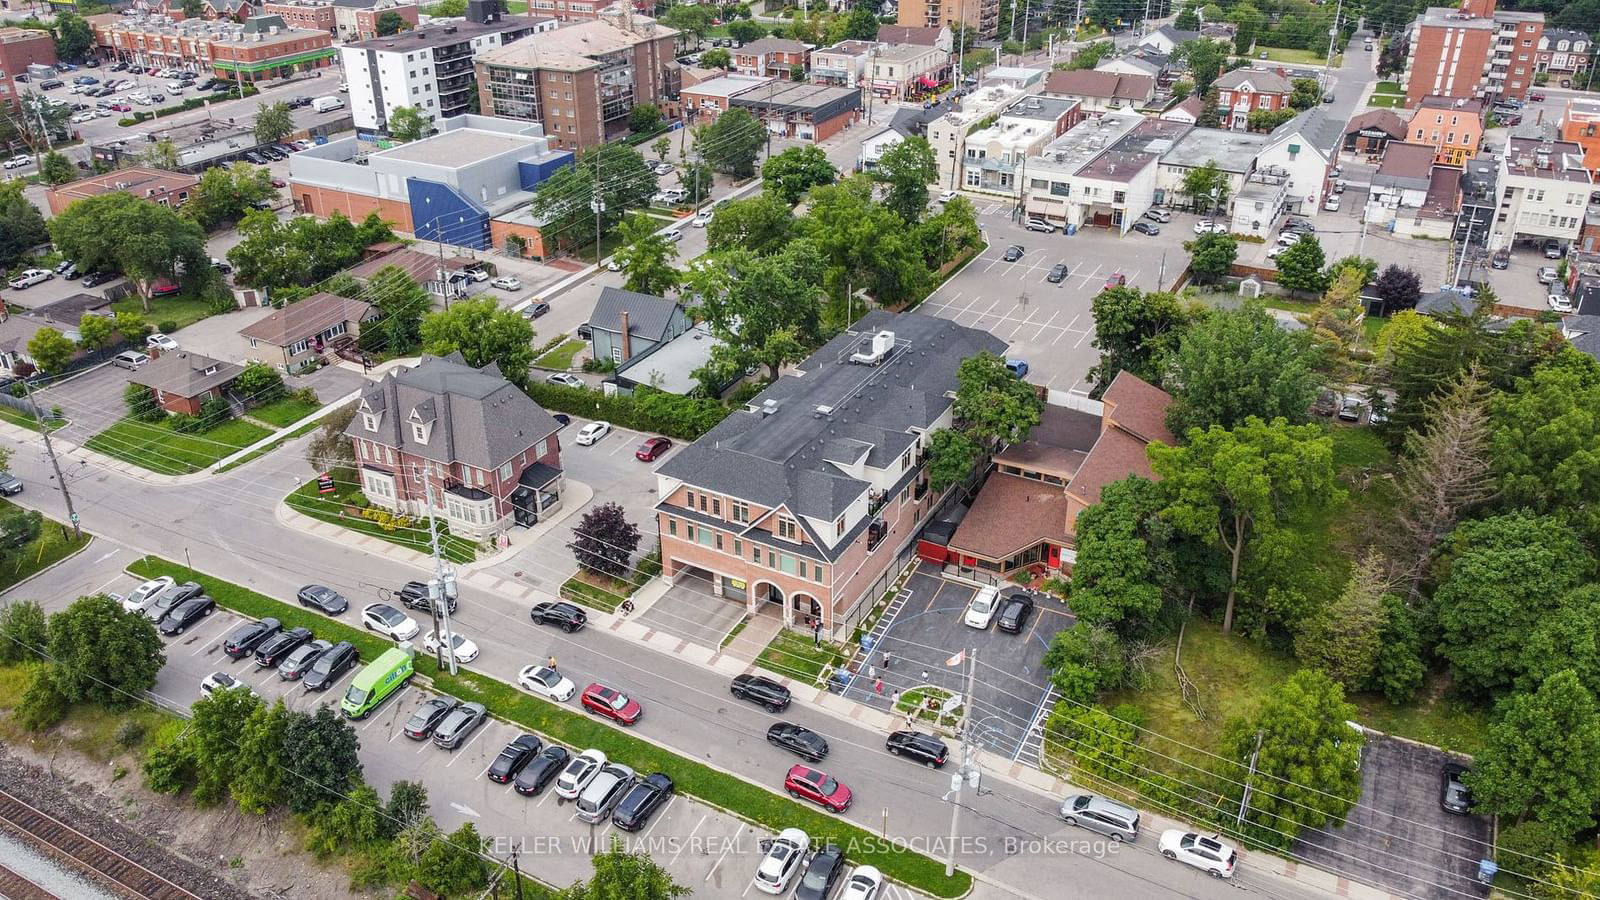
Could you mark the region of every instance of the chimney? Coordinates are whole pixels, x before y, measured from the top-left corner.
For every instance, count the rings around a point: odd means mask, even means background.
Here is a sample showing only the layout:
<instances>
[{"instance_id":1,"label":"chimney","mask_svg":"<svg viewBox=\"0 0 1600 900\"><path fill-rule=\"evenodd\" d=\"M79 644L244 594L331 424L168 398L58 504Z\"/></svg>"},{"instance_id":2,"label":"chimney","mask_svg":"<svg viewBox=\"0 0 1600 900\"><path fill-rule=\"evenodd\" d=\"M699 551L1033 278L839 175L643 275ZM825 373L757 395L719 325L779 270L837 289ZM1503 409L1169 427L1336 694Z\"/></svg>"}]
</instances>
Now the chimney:
<instances>
[{"instance_id":1,"label":"chimney","mask_svg":"<svg viewBox=\"0 0 1600 900\"><path fill-rule=\"evenodd\" d=\"M631 340L629 320L629 314L625 309L620 315L622 362L625 362L631 358Z\"/></svg>"}]
</instances>

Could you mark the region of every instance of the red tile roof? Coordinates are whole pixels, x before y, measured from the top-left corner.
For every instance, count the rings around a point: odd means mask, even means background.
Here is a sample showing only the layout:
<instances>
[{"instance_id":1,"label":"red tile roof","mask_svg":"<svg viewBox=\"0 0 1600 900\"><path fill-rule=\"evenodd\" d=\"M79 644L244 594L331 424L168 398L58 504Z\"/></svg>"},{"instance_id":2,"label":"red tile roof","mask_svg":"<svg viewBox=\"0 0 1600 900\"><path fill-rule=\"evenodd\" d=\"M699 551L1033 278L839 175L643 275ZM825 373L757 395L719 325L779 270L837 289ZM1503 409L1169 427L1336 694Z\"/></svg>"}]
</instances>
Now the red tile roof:
<instances>
[{"instance_id":1,"label":"red tile roof","mask_svg":"<svg viewBox=\"0 0 1600 900\"><path fill-rule=\"evenodd\" d=\"M996 472L990 476L949 542L952 548L1002 562L1019 552L1046 540L1056 544L1071 543L1065 529L1068 499L1059 486Z\"/></svg>"}]
</instances>

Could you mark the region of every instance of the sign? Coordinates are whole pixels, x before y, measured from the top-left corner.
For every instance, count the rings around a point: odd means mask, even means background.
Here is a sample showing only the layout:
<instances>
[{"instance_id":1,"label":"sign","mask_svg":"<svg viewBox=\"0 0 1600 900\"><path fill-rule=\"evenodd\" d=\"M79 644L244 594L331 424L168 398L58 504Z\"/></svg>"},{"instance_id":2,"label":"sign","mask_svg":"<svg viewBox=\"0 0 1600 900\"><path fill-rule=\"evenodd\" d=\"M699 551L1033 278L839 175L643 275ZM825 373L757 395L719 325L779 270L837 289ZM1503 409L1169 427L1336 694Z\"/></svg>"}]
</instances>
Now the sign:
<instances>
[{"instance_id":1,"label":"sign","mask_svg":"<svg viewBox=\"0 0 1600 900\"><path fill-rule=\"evenodd\" d=\"M318 475L317 481L319 494L328 494L336 491L336 487L334 481L329 473L325 472Z\"/></svg>"}]
</instances>

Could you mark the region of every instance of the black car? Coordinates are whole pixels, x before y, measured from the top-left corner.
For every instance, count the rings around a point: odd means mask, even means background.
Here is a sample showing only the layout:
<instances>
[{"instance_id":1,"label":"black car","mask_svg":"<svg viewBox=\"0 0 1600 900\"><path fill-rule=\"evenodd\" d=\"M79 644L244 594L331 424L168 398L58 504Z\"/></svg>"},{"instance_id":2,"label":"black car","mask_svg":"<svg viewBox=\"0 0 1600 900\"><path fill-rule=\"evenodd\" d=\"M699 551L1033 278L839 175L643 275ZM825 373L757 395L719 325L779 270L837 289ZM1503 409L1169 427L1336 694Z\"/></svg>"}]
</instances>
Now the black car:
<instances>
[{"instance_id":1,"label":"black car","mask_svg":"<svg viewBox=\"0 0 1600 900\"><path fill-rule=\"evenodd\" d=\"M0 472L0 494L7 496L13 496L20 493L24 490L24 483L14 475L8 472Z\"/></svg>"},{"instance_id":2,"label":"black car","mask_svg":"<svg viewBox=\"0 0 1600 900\"><path fill-rule=\"evenodd\" d=\"M244 152L242 155L245 160L256 165L263 165L270 161L267 158L252 150Z\"/></svg>"},{"instance_id":3,"label":"black car","mask_svg":"<svg viewBox=\"0 0 1600 900\"><path fill-rule=\"evenodd\" d=\"M1034 610L1034 601L1025 593L1014 593L1003 599L997 618L997 628L1001 631L1012 633L1021 633Z\"/></svg>"},{"instance_id":4,"label":"black car","mask_svg":"<svg viewBox=\"0 0 1600 900\"><path fill-rule=\"evenodd\" d=\"M942 741L931 735L913 731L895 731L886 740L885 749L894 755L907 757L933 768L941 768L948 758L948 748Z\"/></svg>"},{"instance_id":5,"label":"black car","mask_svg":"<svg viewBox=\"0 0 1600 900\"><path fill-rule=\"evenodd\" d=\"M836 846L828 844L814 854L794 891L793 897L797 900L827 900L845 868L845 859L843 851Z\"/></svg>"},{"instance_id":6,"label":"black car","mask_svg":"<svg viewBox=\"0 0 1600 900\"><path fill-rule=\"evenodd\" d=\"M1014 262L1021 259L1024 254L1024 248L1019 245L1011 245L1005 251L1003 257L1004 261L1010 262Z\"/></svg>"},{"instance_id":7,"label":"black car","mask_svg":"<svg viewBox=\"0 0 1600 900\"><path fill-rule=\"evenodd\" d=\"M732 680L730 689L733 696L764 706L771 712L781 712L791 703L791 693L787 688L775 681L764 676L748 674L741 674Z\"/></svg>"},{"instance_id":8,"label":"black car","mask_svg":"<svg viewBox=\"0 0 1600 900\"><path fill-rule=\"evenodd\" d=\"M343 673L359 663L359 655L356 649L351 643L342 641L336 644L329 650L319 656L302 678L302 682L307 690L323 691L327 689L339 679Z\"/></svg>"},{"instance_id":9,"label":"black car","mask_svg":"<svg viewBox=\"0 0 1600 900\"><path fill-rule=\"evenodd\" d=\"M550 311L550 305L546 302L540 301L536 301L524 309L522 315L526 318L532 319L541 317Z\"/></svg>"},{"instance_id":10,"label":"black car","mask_svg":"<svg viewBox=\"0 0 1600 900\"><path fill-rule=\"evenodd\" d=\"M462 704L449 713L436 727L433 734L433 741L437 746L451 750L457 749L475 729L486 721L487 711L483 704L472 702Z\"/></svg>"},{"instance_id":11,"label":"black car","mask_svg":"<svg viewBox=\"0 0 1600 900\"><path fill-rule=\"evenodd\" d=\"M1467 767L1454 763L1447 763L1442 768L1441 805L1445 812L1460 815L1468 815L1472 804L1471 791L1461 779L1467 772Z\"/></svg>"},{"instance_id":12,"label":"black car","mask_svg":"<svg viewBox=\"0 0 1600 900\"><path fill-rule=\"evenodd\" d=\"M204 589L196 582L191 581L175 585L160 592L144 613L151 621L159 624L171 610L183 602L198 597Z\"/></svg>"},{"instance_id":13,"label":"black car","mask_svg":"<svg viewBox=\"0 0 1600 900\"><path fill-rule=\"evenodd\" d=\"M273 147L267 146L257 148L256 152L260 155L265 157L271 161L280 161L287 158L287 155Z\"/></svg>"},{"instance_id":14,"label":"black car","mask_svg":"<svg viewBox=\"0 0 1600 900\"><path fill-rule=\"evenodd\" d=\"M634 783L615 807L612 818L618 828L625 831L637 831L645 825L653 814L666 804L674 790L674 783L668 775L657 772Z\"/></svg>"},{"instance_id":15,"label":"black car","mask_svg":"<svg viewBox=\"0 0 1600 900\"><path fill-rule=\"evenodd\" d=\"M559 626L568 634L580 629L586 624L587 618L585 611L573 604L566 602L547 602L536 603L529 613L534 624Z\"/></svg>"},{"instance_id":16,"label":"black car","mask_svg":"<svg viewBox=\"0 0 1600 900\"><path fill-rule=\"evenodd\" d=\"M322 655L333 647L333 643L325 640L313 640L291 652L278 667L278 672L281 679L291 681L301 678Z\"/></svg>"},{"instance_id":17,"label":"black car","mask_svg":"<svg viewBox=\"0 0 1600 900\"><path fill-rule=\"evenodd\" d=\"M297 627L279 633L260 643L256 651L256 664L261 667L275 668L294 650L312 640L313 635L310 629L303 627Z\"/></svg>"},{"instance_id":18,"label":"black car","mask_svg":"<svg viewBox=\"0 0 1600 900\"><path fill-rule=\"evenodd\" d=\"M95 287L113 280L118 277L115 273L100 271L90 273L81 280L80 284L85 287Z\"/></svg>"},{"instance_id":19,"label":"black car","mask_svg":"<svg viewBox=\"0 0 1600 900\"><path fill-rule=\"evenodd\" d=\"M563 429L571 425L571 418L569 415L562 413L553 413L552 416L560 425Z\"/></svg>"},{"instance_id":20,"label":"black car","mask_svg":"<svg viewBox=\"0 0 1600 900\"><path fill-rule=\"evenodd\" d=\"M254 650L268 639L282 631L281 622L275 618L269 617L242 625L229 635L223 642L223 650L229 656L235 659L239 659L251 654Z\"/></svg>"},{"instance_id":21,"label":"black car","mask_svg":"<svg viewBox=\"0 0 1600 900\"><path fill-rule=\"evenodd\" d=\"M414 609L431 612L431 602L428 591L428 586L425 582L411 581L405 584L395 593L395 597L405 606ZM455 614L459 603L458 598L448 598L447 603L450 613Z\"/></svg>"},{"instance_id":22,"label":"black car","mask_svg":"<svg viewBox=\"0 0 1600 900\"><path fill-rule=\"evenodd\" d=\"M798 724L783 722L779 722L768 729L766 736L768 742L780 748L794 753L813 762L819 762L827 756L829 749L827 741L818 734Z\"/></svg>"},{"instance_id":23,"label":"black car","mask_svg":"<svg viewBox=\"0 0 1600 900\"><path fill-rule=\"evenodd\" d=\"M542 742L537 736L530 734L522 734L503 749L486 772L487 778L501 784L509 783L524 766L537 755L542 746Z\"/></svg>"},{"instance_id":24,"label":"black car","mask_svg":"<svg viewBox=\"0 0 1600 900\"><path fill-rule=\"evenodd\" d=\"M297 594L297 599L301 605L311 607L330 615L340 615L349 609L349 601L337 592L325 586L314 584L310 584L300 589Z\"/></svg>"},{"instance_id":25,"label":"black car","mask_svg":"<svg viewBox=\"0 0 1600 900\"><path fill-rule=\"evenodd\" d=\"M312 98L305 96L296 96L286 101L286 105L291 109L295 109L312 106Z\"/></svg>"},{"instance_id":26,"label":"black car","mask_svg":"<svg viewBox=\"0 0 1600 900\"><path fill-rule=\"evenodd\" d=\"M441 696L432 698L422 703L409 719L403 729L407 737L416 740L424 740L431 736L436 728L445 717L460 705L460 701L450 697Z\"/></svg>"},{"instance_id":27,"label":"black car","mask_svg":"<svg viewBox=\"0 0 1600 900\"><path fill-rule=\"evenodd\" d=\"M1491 258L1491 267L1495 269L1503 270L1508 268L1510 257L1509 251L1502 249L1495 252Z\"/></svg>"},{"instance_id":28,"label":"black car","mask_svg":"<svg viewBox=\"0 0 1600 900\"><path fill-rule=\"evenodd\" d=\"M1047 281L1051 283L1061 283L1069 274L1069 268L1064 264L1058 263L1052 267L1047 276Z\"/></svg>"},{"instance_id":29,"label":"black car","mask_svg":"<svg viewBox=\"0 0 1600 900\"><path fill-rule=\"evenodd\" d=\"M541 753L522 767L515 777L513 787L520 795L531 796L540 794L546 785L558 775L567 765L570 755L565 748L555 745L546 746Z\"/></svg>"},{"instance_id":30,"label":"black car","mask_svg":"<svg viewBox=\"0 0 1600 900\"><path fill-rule=\"evenodd\" d=\"M188 599L169 610L161 620L158 628L161 634L171 636L181 634L191 625L212 613L215 608L215 601L207 595Z\"/></svg>"}]
</instances>

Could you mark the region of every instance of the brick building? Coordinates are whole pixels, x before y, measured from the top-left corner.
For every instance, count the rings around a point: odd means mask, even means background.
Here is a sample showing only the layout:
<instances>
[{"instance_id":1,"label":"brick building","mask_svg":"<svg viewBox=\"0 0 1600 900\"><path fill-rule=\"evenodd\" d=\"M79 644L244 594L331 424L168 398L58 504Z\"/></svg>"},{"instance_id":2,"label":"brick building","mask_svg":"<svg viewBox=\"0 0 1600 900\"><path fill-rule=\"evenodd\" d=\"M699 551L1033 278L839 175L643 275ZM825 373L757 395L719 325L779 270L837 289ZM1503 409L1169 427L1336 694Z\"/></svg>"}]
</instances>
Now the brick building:
<instances>
[{"instance_id":1,"label":"brick building","mask_svg":"<svg viewBox=\"0 0 1600 900\"><path fill-rule=\"evenodd\" d=\"M1287 107L1293 88L1289 79L1278 72L1247 69L1238 69L1224 74L1213 83L1219 94L1219 112L1223 126L1241 130L1247 127L1249 113L1256 110L1277 111Z\"/></svg>"},{"instance_id":2,"label":"brick building","mask_svg":"<svg viewBox=\"0 0 1600 900\"><path fill-rule=\"evenodd\" d=\"M1476 98L1451 98L1430 96L1423 99L1411 116L1405 141L1415 144L1426 144L1436 148L1436 162L1441 165L1462 166L1466 160L1476 155L1482 143L1484 101Z\"/></svg>"},{"instance_id":3,"label":"brick building","mask_svg":"<svg viewBox=\"0 0 1600 900\"><path fill-rule=\"evenodd\" d=\"M1575 98L1569 100L1558 126L1560 139L1580 145L1584 154L1584 166L1592 171L1600 170L1600 101L1581 98Z\"/></svg>"},{"instance_id":4,"label":"brick building","mask_svg":"<svg viewBox=\"0 0 1600 900\"><path fill-rule=\"evenodd\" d=\"M921 28L949 28L959 24L975 29L981 37L995 37L999 28L999 0L902 0L898 8L897 23L900 27Z\"/></svg>"},{"instance_id":5,"label":"brick building","mask_svg":"<svg viewBox=\"0 0 1600 900\"><path fill-rule=\"evenodd\" d=\"M1537 44L1536 71L1550 73L1554 75L1578 75L1586 73L1591 62L1593 42L1589 35L1579 31L1553 28L1546 28Z\"/></svg>"},{"instance_id":6,"label":"brick building","mask_svg":"<svg viewBox=\"0 0 1600 900\"><path fill-rule=\"evenodd\" d=\"M529 0L529 12L541 16L548 16L562 22L572 22L591 21L600 18L602 10L613 4L616 0Z\"/></svg>"},{"instance_id":7,"label":"brick building","mask_svg":"<svg viewBox=\"0 0 1600 900\"><path fill-rule=\"evenodd\" d=\"M312 2L312 0L288 0L288 2L273 2L269 0L261 7L264 14L280 16L290 27L324 31L331 33L335 30L335 18L333 4L329 2Z\"/></svg>"},{"instance_id":8,"label":"brick building","mask_svg":"<svg viewBox=\"0 0 1600 900\"><path fill-rule=\"evenodd\" d=\"M20 92L14 79L17 75L26 73L30 65L55 65L56 59L53 39L48 31L0 27L0 102L19 103Z\"/></svg>"},{"instance_id":9,"label":"brick building","mask_svg":"<svg viewBox=\"0 0 1600 900\"><path fill-rule=\"evenodd\" d=\"M151 388L159 404L169 412L197 415L207 400L225 395L243 369L239 365L218 360L190 351L179 350L163 354L128 374L128 382Z\"/></svg>"},{"instance_id":10,"label":"brick building","mask_svg":"<svg viewBox=\"0 0 1600 900\"><path fill-rule=\"evenodd\" d=\"M52 217L61 215L70 205L81 199L115 191L123 191L165 206L176 208L186 201L200 179L195 175L142 166L132 166L78 180L50 188L46 194L47 203Z\"/></svg>"},{"instance_id":11,"label":"brick building","mask_svg":"<svg viewBox=\"0 0 1600 900\"><path fill-rule=\"evenodd\" d=\"M814 83L848 87L858 87L866 75L871 55L884 45L870 41L846 40L832 46L812 51L808 79Z\"/></svg>"},{"instance_id":12,"label":"brick building","mask_svg":"<svg viewBox=\"0 0 1600 900\"><path fill-rule=\"evenodd\" d=\"M345 41L354 41L374 39L378 37L378 20L385 12L394 12L414 30L419 25L419 6L413 3L403 3L398 0L333 0L335 33L338 39Z\"/></svg>"},{"instance_id":13,"label":"brick building","mask_svg":"<svg viewBox=\"0 0 1600 900\"><path fill-rule=\"evenodd\" d=\"M202 20L176 21L167 17L104 14L89 17L101 55L143 67L193 68L197 63L226 78L241 78L250 82L269 80L331 65L335 55L328 32L291 27L277 15L254 16L242 24Z\"/></svg>"},{"instance_id":14,"label":"brick building","mask_svg":"<svg viewBox=\"0 0 1600 900\"><path fill-rule=\"evenodd\" d=\"M745 45L731 52L732 70L739 74L780 78L789 78L794 66L806 67L809 57L807 46L798 41L768 37Z\"/></svg>"},{"instance_id":15,"label":"brick building","mask_svg":"<svg viewBox=\"0 0 1600 900\"><path fill-rule=\"evenodd\" d=\"M1406 88L1406 107L1416 107L1425 96L1487 99L1524 98L1532 85L1537 63L1536 58L1544 27L1544 14L1496 10L1496 0L1463 0L1458 8L1430 7L1418 16L1409 29L1409 53L1402 81Z\"/></svg>"}]
</instances>

